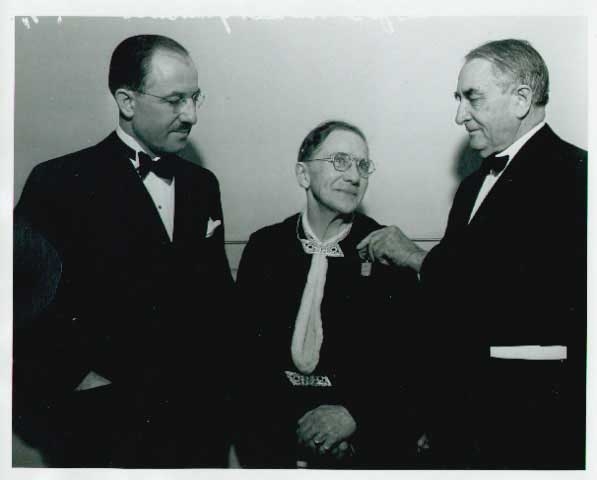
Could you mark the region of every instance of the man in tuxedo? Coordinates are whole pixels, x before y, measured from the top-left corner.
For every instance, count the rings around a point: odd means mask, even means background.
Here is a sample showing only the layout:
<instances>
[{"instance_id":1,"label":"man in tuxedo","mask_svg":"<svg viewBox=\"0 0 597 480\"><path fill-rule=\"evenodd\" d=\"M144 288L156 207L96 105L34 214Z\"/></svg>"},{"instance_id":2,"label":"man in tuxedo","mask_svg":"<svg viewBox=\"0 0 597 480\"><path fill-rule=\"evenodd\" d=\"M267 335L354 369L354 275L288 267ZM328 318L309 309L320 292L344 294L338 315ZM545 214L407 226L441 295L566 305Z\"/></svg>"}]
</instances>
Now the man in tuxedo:
<instances>
[{"instance_id":1,"label":"man in tuxedo","mask_svg":"<svg viewBox=\"0 0 597 480\"><path fill-rule=\"evenodd\" d=\"M412 268L419 273L434 338L430 340L428 366L434 382L430 397L435 399L435 428L430 431L430 445L438 465L451 467L516 468L584 468L586 313L586 152L560 139L545 122L549 83L547 67L539 54L526 40L492 41L471 51L465 58L454 96L458 103L456 122L466 128L471 146L484 158L481 168L463 181L455 196L444 237L429 253L416 246L398 227L388 227L372 233L357 246L378 261Z\"/></svg>"},{"instance_id":2,"label":"man in tuxedo","mask_svg":"<svg viewBox=\"0 0 597 480\"><path fill-rule=\"evenodd\" d=\"M63 265L55 299L37 320L14 326L14 398L13 427L28 441L41 449L49 466L192 467L225 467L228 436L225 410L228 353L224 334L229 316L224 302L231 294L232 280L224 249L224 230L218 182L212 173L175 155L186 145L204 96L198 84L198 72L187 50L172 39L157 35L140 35L125 39L114 51L110 62L109 87L119 109L118 129L95 146L40 164L31 173L15 211L15 218L25 221L54 247Z\"/></svg>"}]
</instances>

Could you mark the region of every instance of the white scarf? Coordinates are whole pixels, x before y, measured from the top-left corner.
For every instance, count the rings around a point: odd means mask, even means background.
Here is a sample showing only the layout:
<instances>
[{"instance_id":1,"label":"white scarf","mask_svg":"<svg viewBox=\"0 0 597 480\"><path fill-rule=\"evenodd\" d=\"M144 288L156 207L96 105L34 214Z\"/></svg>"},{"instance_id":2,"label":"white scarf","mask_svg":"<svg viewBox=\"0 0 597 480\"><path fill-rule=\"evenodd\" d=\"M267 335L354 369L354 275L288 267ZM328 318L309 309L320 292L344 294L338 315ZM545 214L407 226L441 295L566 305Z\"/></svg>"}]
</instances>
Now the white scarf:
<instances>
[{"instance_id":1,"label":"white scarf","mask_svg":"<svg viewBox=\"0 0 597 480\"><path fill-rule=\"evenodd\" d=\"M323 340L323 332L320 308L326 281L328 261L327 256L344 257L343 253L338 243L346 237L350 231L352 223L348 224L335 236L323 242L319 240L310 227L305 211L301 216L303 229L308 239L299 238L306 254L312 255L311 263L295 323L291 346L292 359L297 369L304 374L311 374L318 365L320 351Z\"/></svg>"}]
</instances>

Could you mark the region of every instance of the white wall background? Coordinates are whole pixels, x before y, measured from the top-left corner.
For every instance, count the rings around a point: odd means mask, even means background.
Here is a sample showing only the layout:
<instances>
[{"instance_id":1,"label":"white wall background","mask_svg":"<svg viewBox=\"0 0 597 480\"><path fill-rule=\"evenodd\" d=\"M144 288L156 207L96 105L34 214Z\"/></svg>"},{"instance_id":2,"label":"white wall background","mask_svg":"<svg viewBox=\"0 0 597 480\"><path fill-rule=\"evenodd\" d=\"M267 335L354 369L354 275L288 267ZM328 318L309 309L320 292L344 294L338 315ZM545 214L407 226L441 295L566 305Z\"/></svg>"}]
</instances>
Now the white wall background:
<instances>
[{"instance_id":1,"label":"white wall background","mask_svg":"<svg viewBox=\"0 0 597 480\"><path fill-rule=\"evenodd\" d=\"M305 19L293 18L279 19L229 18L226 23L219 18L167 19L88 17L39 17L37 24L20 17L15 18L15 118L14 193L16 202L29 171L39 162L94 144L107 135L116 126L117 110L107 87L108 62L113 48L125 37L141 33L160 33L176 39L189 50L199 70L201 86L208 95L183 156L212 170L220 178L228 241L243 241L257 228L280 220L301 208L305 196L295 183L293 170L297 149L308 130L325 119L338 118L356 123L369 137L371 156L378 165L364 202L364 211L384 223L398 224L415 239L436 239L442 236L452 197L461 175L473 166L476 158L466 147L466 132L454 123L456 105L453 94L464 54L487 40L511 37L528 39L542 53L551 73L551 99L548 109L548 121L560 136L586 149L587 145L587 19L582 17L432 17L424 18L354 19L338 17Z\"/></svg>"}]
</instances>

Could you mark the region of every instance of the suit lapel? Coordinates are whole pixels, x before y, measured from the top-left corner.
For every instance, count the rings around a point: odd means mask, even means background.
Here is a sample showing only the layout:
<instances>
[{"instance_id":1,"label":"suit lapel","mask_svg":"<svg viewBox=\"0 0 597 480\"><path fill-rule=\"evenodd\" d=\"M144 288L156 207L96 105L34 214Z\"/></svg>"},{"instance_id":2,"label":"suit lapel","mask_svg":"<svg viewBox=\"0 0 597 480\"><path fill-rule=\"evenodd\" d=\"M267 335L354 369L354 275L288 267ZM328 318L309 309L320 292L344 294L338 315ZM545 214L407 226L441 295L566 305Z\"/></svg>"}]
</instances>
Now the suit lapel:
<instances>
[{"instance_id":1,"label":"suit lapel","mask_svg":"<svg viewBox=\"0 0 597 480\"><path fill-rule=\"evenodd\" d=\"M478 224L484 223L488 217L495 218L495 215L504 214L505 206L512 201L511 191L512 187L512 183L516 176L513 176L513 170L507 169L494 185L492 189L488 193L470 221L469 226L473 227ZM469 216L476 199L476 194L470 203Z\"/></svg>"},{"instance_id":2,"label":"suit lapel","mask_svg":"<svg viewBox=\"0 0 597 480\"><path fill-rule=\"evenodd\" d=\"M467 230L469 226L469 220L472 209L484 178L479 172L475 172L465 179L461 185L454 200L453 206L450 211L447 227L444 238L448 238L454 235L459 235Z\"/></svg>"},{"instance_id":3,"label":"suit lapel","mask_svg":"<svg viewBox=\"0 0 597 480\"><path fill-rule=\"evenodd\" d=\"M476 172L464 194L463 203L463 207L459 214L459 225L460 223L464 229L469 225L470 218L477 197L484 181L484 177L481 173Z\"/></svg>"},{"instance_id":4,"label":"suit lapel","mask_svg":"<svg viewBox=\"0 0 597 480\"><path fill-rule=\"evenodd\" d=\"M540 164L545 155L545 147L550 144L555 136L547 124L532 136L523 146L516 155L490 191L469 224L473 226L477 224L484 223L487 218L494 218L501 215L511 215L518 208L517 203L521 195L533 195L528 189L537 180ZM470 204L471 210L476 198L476 194Z\"/></svg>"},{"instance_id":5,"label":"suit lapel","mask_svg":"<svg viewBox=\"0 0 597 480\"><path fill-rule=\"evenodd\" d=\"M128 149L114 133L108 139L105 154L104 163L107 176L103 182L105 194L105 204L117 212L117 217L122 219L131 231L141 232L147 242L153 239L161 244L165 242L170 243L170 239L152 199L149 193L130 162Z\"/></svg>"},{"instance_id":6,"label":"suit lapel","mask_svg":"<svg viewBox=\"0 0 597 480\"><path fill-rule=\"evenodd\" d=\"M175 208L173 241L175 245L180 246L193 241L196 247L198 241L205 237L204 233L207 227L207 221L209 214L208 196L203 185L194 182L195 178L187 168L182 159L172 156L171 160L175 165Z\"/></svg>"}]
</instances>

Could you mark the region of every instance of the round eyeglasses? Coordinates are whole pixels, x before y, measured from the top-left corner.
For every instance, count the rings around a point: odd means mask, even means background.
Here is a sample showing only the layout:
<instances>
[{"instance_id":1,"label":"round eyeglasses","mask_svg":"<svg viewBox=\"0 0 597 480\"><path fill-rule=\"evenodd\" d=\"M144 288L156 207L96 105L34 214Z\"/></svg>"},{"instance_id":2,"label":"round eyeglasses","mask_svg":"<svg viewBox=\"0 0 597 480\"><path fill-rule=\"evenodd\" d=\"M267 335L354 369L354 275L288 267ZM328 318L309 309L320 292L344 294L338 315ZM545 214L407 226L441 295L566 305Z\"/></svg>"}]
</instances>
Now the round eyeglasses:
<instances>
[{"instance_id":1,"label":"round eyeglasses","mask_svg":"<svg viewBox=\"0 0 597 480\"><path fill-rule=\"evenodd\" d=\"M335 169L340 172L345 172L349 170L354 162L360 176L367 179L375 170L375 165L371 159L357 157L351 154L342 152L336 152L329 155L328 157L303 160L304 162L315 161L325 161L333 164Z\"/></svg>"},{"instance_id":2,"label":"round eyeglasses","mask_svg":"<svg viewBox=\"0 0 597 480\"><path fill-rule=\"evenodd\" d=\"M159 99L164 103L165 103L172 107L175 112L181 111L186 105L189 100L191 100L195 108L197 109L201 107L205 100L205 95L200 89L190 95L177 94L166 96L160 96L143 91L139 90L135 91L140 94L145 95Z\"/></svg>"}]
</instances>

